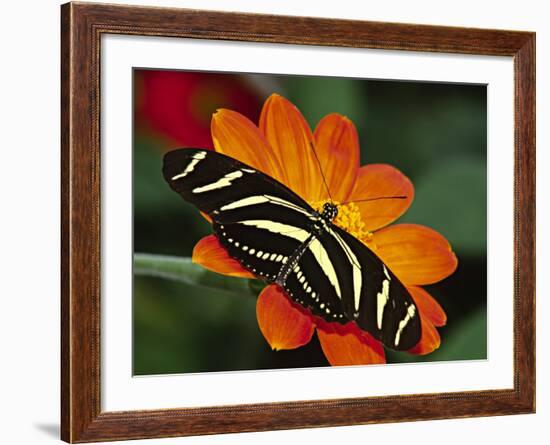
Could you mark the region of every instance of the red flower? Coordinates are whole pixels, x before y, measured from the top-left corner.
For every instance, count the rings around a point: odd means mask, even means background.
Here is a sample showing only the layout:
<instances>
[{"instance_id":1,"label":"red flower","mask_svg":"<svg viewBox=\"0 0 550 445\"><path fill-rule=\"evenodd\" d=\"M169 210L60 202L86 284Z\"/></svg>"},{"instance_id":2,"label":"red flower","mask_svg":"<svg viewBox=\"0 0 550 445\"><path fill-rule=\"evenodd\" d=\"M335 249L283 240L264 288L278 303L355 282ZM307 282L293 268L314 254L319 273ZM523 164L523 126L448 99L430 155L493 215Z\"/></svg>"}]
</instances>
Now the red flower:
<instances>
[{"instance_id":1,"label":"red flower","mask_svg":"<svg viewBox=\"0 0 550 445\"><path fill-rule=\"evenodd\" d=\"M271 95L263 106L258 127L239 113L223 109L213 115L211 127L215 150L240 160L279 180L297 193L315 208L320 209L329 198L311 148L313 141L333 200L337 203L362 200L372 197L405 195L408 199L361 202L340 205L338 215L334 222L363 242L379 256L408 288L419 310L422 326L421 341L408 352L416 354L427 354L440 346L440 338L436 328L446 323L446 314L433 297L420 286L437 282L452 274L457 266L457 260L447 240L441 235L428 227L411 224L389 225L406 211L413 199L414 189L409 179L392 166L381 164L359 165L359 144L356 129L350 120L338 114L331 114L323 118L312 133L304 118L296 107L281 96ZM308 310L292 302L278 285L268 285L260 294L257 301L257 319L262 333L273 349L293 349L308 343L316 330L326 358L333 365L385 363L385 356L382 344L351 321L346 324L330 323L312 315ZM199 241L193 250L193 261L211 270L228 275L251 278L255 277L228 255L213 234Z\"/></svg>"},{"instance_id":2,"label":"red flower","mask_svg":"<svg viewBox=\"0 0 550 445\"><path fill-rule=\"evenodd\" d=\"M222 74L156 70L141 70L136 72L136 119L140 128L166 137L165 150L176 145L183 146L212 148L212 141L210 133L210 122L212 114L220 107L228 107L255 118L261 103L256 95L246 86L241 77Z\"/></svg>"}]
</instances>

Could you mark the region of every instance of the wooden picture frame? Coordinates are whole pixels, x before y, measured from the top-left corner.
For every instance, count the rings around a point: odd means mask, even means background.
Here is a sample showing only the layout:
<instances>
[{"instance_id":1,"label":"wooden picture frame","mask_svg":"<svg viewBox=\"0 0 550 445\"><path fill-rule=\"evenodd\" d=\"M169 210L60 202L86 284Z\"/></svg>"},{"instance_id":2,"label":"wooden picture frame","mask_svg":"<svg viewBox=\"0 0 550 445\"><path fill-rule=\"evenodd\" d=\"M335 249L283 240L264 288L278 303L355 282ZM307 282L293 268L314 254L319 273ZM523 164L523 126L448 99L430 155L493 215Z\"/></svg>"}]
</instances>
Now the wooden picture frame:
<instances>
[{"instance_id":1,"label":"wooden picture frame","mask_svg":"<svg viewBox=\"0 0 550 445\"><path fill-rule=\"evenodd\" d=\"M62 61L61 90L62 201L61 290L61 369L61 438L68 442L84 442L329 426L526 413L535 411L535 33L525 32L263 15L69 2L61 7ZM514 389L324 400L125 412L102 412L100 401L100 307L101 303L100 280L100 76L101 38L102 34L118 34L283 43L291 44L507 56L513 56L515 77L514 268Z\"/></svg>"}]
</instances>

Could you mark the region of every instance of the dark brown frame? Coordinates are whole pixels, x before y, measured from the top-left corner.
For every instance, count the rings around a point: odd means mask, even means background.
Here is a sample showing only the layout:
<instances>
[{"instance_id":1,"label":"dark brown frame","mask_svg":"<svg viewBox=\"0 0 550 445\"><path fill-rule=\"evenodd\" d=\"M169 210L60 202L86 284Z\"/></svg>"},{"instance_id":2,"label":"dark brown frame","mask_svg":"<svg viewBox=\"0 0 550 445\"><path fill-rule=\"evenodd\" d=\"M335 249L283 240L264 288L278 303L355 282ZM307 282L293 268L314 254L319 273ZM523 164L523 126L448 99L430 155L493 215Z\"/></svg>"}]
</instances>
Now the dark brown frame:
<instances>
[{"instance_id":1,"label":"dark brown frame","mask_svg":"<svg viewBox=\"0 0 550 445\"><path fill-rule=\"evenodd\" d=\"M61 438L69 442L82 442L314 427L432 419L530 413L535 412L535 33L524 32L279 16L84 3L69 3L61 6L61 63L62 224L61 325L62 330ZM514 58L515 80L515 133L514 366L514 389L328 400L146 411L102 412L100 406L100 161L100 36L106 33L334 46L509 56Z\"/></svg>"}]
</instances>

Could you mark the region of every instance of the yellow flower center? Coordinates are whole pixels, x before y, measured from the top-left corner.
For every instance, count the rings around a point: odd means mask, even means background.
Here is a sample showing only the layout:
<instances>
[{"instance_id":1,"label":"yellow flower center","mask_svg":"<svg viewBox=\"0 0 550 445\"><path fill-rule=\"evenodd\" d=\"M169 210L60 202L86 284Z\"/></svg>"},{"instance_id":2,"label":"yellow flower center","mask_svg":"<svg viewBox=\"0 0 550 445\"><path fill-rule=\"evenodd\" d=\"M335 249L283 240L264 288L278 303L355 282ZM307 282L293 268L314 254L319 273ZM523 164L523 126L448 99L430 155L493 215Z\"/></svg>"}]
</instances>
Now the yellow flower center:
<instances>
[{"instance_id":1,"label":"yellow flower center","mask_svg":"<svg viewBox=\"0 0 550 445\"><path fill-rule=\"evenodd\" d=\"M339 202L327 200L323 200L310 203L310 205L320 213L322 212L325 203L332 203L338 207L338 214L333 221L333 223L364 243L373 249L373 233L366 229L366 225L361 218L361 214L358 206L355 203L341 204Z\"/></svg>"}]
</instances>

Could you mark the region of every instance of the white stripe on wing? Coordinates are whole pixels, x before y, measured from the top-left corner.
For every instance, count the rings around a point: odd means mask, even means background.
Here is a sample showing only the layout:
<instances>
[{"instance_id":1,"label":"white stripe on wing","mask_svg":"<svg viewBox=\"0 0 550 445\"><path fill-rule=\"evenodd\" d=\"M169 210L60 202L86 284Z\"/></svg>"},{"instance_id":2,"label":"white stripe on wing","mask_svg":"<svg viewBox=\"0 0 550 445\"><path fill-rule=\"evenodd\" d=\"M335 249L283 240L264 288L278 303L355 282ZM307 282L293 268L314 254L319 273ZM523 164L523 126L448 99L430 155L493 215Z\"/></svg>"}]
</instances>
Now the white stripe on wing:
<instances>
[{"instance_id":1,"label":"white stripe on wing","mask_svg":"<svg viewBox=\"0 0 550 445\"><path fill-rule=\"evenodd\" d=\"M309 217L312 216L311 212L291 202L278 197L267 195L257 195L253 196L249 196L222 206L219 210L222 211L232 210L236 209L265 203L269 203L291 209L295 211L299 212Z\"/></svg>"},{"instance_id":2,"label":"white stripe on wing","mask_svg":"<svg viewBox=\"0 0 550 445\"><path fill-rule=\"evenodd\" d=\"M183 178L193 171L197 164L206 157L206 151L201 151L199 152L194 154L191 161L187 166L183 172L179 174L172 177L173 178L170 179L175 180Z\"/></svg>"},{"instance_id":3,"label":"white stripe on wing","mask_svg":"<svg viewBox=\"0 0 550 445\"><path fill-rule=\"evenodd\" d=\"M348 260L352 268L353 274L353 281L354 303L355 311L358 313L359 309L362 287L362 275L360 263L350 247L341 237L341 236L330 228L328 228L328 233L338 242L342 249L345 253Z\"/></svg>"},{"instance_id":4,"label":"white stripe on wing","mask_svg":"<svg viewBox=\"0 0 550 445\"><path fill-rule=\"evenodd\" d=\"M302 243L304 243L311 235L309 231L298 227L269 220L244 220L237 223L254 227L284 236L292 238ZM332 286L334 287L336 295L341 299L341 289L337 275L333 265L325 248L317 238L312 238L309 243L308 248L313 255L320 268L327 277Z\"/></svg>"},{"instance_id":5,"label":"white stripe on wing","mask_svg":"<svg viewBox=\"0 0 550 445\"><path fill-rule=\"evenodd\" d=\"M193 193L201 193L211 191L230 186L233 180L243 177L243 171L239 170L228 173L217 181L216 182L197 187L192 190Z\"/></svg>"}]
</instances>

